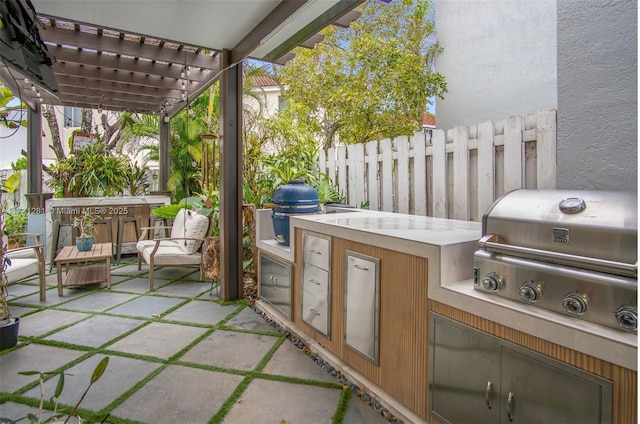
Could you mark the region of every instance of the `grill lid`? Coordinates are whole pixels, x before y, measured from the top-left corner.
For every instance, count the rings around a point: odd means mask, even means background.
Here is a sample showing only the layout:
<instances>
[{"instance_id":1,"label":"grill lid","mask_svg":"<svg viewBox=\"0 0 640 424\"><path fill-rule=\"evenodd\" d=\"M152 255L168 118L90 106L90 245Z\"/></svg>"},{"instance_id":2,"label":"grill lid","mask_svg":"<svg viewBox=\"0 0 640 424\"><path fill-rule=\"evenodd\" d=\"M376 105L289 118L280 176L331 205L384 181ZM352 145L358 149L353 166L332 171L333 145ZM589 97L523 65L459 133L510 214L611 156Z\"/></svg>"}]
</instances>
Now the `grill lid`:
<instances>
[{"instance_id":1,"label":"grill lid","mask_svg":"<svg viewBox=\"0 0 640 424\"><path fill-rule=\"evenodd\" d=\"M273 203L284 207L292 206L315 207L318 211L320 202L319 195L316 189L304 183L304 180L300 179L293 179L286 184L277 188L273 196L272 201Z\"/></svg>"},{"instance_id":2,"label":"grill lid","mask_svg":"<svg viewBox=\"0 0 640 424\"><path fill-rule=\"evenodd\" d=\"M482 227L483 237L479 244L482 249L496 252L624 275L637 275L637 192L570 190L542 190L520 189L505 194L494 203L483 217Z\"/></svg>"}]
</instances>

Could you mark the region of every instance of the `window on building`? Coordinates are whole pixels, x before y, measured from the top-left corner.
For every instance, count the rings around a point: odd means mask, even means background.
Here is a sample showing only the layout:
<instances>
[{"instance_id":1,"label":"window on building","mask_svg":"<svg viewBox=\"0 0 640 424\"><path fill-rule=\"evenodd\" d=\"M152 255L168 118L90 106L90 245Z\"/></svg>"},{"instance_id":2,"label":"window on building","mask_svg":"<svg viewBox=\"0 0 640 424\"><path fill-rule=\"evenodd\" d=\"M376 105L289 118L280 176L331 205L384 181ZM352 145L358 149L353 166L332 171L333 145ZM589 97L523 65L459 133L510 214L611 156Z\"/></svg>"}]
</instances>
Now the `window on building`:
<instances>
[{"instance_id":1,"label":"window on building","mask_svg":"<svg viewBox=\"0 0 640 424\"><path fill-rule=\"evenodd\" d=\"M64 106L64 112L63 110L64 127L68 128L71 127L80 127L82 120L82 115L81 108Z\"/></svg>"},{"instance_id":2,"label":"window on building","mask_svg":"<svg viewBox=\"0 0 640 424\"><path fill-rule=\"evenodd\" d=\"M278 109L279 111L283 109L287 106L288 102L288 100L283 98L282 96L278 96Z\"/></svg>"}]
</instances>

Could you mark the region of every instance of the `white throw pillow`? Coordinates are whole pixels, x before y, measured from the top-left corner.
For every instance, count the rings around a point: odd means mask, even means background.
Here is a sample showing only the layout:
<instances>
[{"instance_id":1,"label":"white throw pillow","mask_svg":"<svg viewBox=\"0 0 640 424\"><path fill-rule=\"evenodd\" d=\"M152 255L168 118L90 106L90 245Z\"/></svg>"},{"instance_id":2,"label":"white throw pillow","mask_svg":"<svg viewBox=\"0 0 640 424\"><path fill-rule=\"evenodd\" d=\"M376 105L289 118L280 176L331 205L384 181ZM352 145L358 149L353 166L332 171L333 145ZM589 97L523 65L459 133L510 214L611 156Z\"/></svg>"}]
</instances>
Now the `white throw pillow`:
<instances>
[{"instance_id":1,"label":"white throw pillow","mask_svg":"<svg viewBox=\"0 0 640 424\"><path fill-rule=\"evenodd\" d=\"M202 238L206 237L209 224L209 219L205 216L189 210L181 209L176 216L173 223L171 234L171 238L176 239ZM196 252L200 247L203 241L195 240L185 240L187 241L176 240L181 249L187 254L191 254Z\"/></svg>"}]
</instances>

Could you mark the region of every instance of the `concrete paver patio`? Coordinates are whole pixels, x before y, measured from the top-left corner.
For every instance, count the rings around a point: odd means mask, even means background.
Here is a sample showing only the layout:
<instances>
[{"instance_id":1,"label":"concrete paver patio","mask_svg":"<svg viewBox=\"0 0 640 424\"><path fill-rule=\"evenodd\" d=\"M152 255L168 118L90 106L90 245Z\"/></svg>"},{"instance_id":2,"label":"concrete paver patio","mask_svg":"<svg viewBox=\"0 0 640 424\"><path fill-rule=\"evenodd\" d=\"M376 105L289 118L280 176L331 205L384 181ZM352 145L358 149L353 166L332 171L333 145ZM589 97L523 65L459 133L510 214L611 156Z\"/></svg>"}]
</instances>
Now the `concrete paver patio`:
<instances>
[{"instance_id":1,"label":"concrete paver patio","mask_svg":"<svg viewBox=\"0 0 640 424\"><path fill-rule=\"evenodd\" d=\"M18 374L25 371L65 371L65 382L58 409L68 411L80 398L96 365L106 355L110 361L105 373L91 388L77 415L90 422L119 424L282 423L384 423L389 421L351 391L287 339L286 335L243 301L228 303L221 302L215 290L210 294L211 283L198 281L199 271L191 269L164 268L156 272L156 291L148 292L148 272L137 270L137 264L124 261L112 267L112 290L107 290L104 284L77 288L65 288L63 298L57 295L55 273L47 276L47 302L39 303L37 278L31 277L9 287L11 313L21 317L19 345L0 353L0 418L0 424L23 418L29 413L37 414L40 395L38 377ZM55 389L57 375L44 381L45 409L52 409L53 404L48 401Z\"/></svg>"}]
</instances>

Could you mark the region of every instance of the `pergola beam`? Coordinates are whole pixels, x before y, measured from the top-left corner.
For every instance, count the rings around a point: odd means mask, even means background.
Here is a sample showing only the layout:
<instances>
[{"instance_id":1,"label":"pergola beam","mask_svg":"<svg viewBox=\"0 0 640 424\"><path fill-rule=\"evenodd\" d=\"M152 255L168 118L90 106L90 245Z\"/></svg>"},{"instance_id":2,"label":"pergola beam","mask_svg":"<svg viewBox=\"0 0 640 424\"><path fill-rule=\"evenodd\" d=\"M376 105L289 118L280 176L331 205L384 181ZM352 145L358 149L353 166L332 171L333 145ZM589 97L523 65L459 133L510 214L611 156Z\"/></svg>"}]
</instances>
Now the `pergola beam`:
<instances>
[{"instance_id":1,"label":"pergola beam","mask_svg":"<svg viewBox=\"0 0 640 424\"><path fill-rule=\"evenodd\" d=\"M73 102L74 107L81 107L95 109L102 108L112 110L136 110L138 111L143 110L148 111L145 113L153 113L158 112L158 108L157 103L138 101L128 101L122 100L122 101L111 99L105 99L93 96L89 97L81 94L82 95L65 95L67 102Z\"/></svg>"},{"instance_id":2,"label":"pergola beam","mask_svg":"<svg viewBox=\"0 0 640 424\"><path fill-rule=\"evenodd\" d=\"M274 31L299 9L306 3L306 1L294 0L284 0L274 9L246 36L233 48L231 52L230 63L237 63L245 59L268 35Z\"/></svg>"},{"instance_id":3,"label":"pergola beam","mask_svg":"<svg viewBox=\"0 0 640 424\"><path fill-rule=\"evenodd\" d=\"M120 89L100 88L100 81L95 81L91 89L87 89L87 85L83 86L74 86L61 83L58 84L60 91L65 95L71 95L108 98L109 97L115 100L120 100L147 103L153 103L157 104L162 102L166 97L167 92L162 92L156 88L152 87L145 87L130 85L124 86ZM169 92L174 94L168 98L174 98L177 102L180 98L181 92L178 90L172 90Z\"/></svg>"},{"instance_id":4,"label":"pergola beam","mask_svg":"<svg viewBox=\"0 0 640 424\"><path fill-rule=\"evenodd\" d=\"M147 75L143 73L135 73L114 69L107 69L92 67L86 67L80 64L59 62L53 65L53 69L57 79L58 75L63 76L67 75L92 80L96 80L116 82L127 84L161 88L164 89L181 89L181 81L173 78L166 78L156 75Z\"/></svg>"},{"instance_id":5,"label":"pergola beam","mask_svg":"<svg viewBox=\"0 0 640 424\"><path fill-rule=\"evenodd\" d=\"M81 64L85 67L95 67L99 68L132 72L158 76L178 80L182 80L183 65L179 65L160 62L155 62L145 59L138 59L113 55L114 54L99 54L95 52L55 46L50 46L49 50L56 58L58 62L64 63ZM211 70L217 73L217 65L215 69L207 68L200 68L189 65L190 69L190 74L188 78L191 81L200 82L206 80L211 74Z\"/></svg>"},{"instance_id":6,"label":"pergola beam","mask_svg":"<svg viewBox=\"0 0 640 424\"><path fill-rule=\"evenodd\" d=\"M120 55L138 58L144 58L157 61L170 63L183 64L188 63L190 66L208 68L211 64L207 55L193 53L185 49L170 48L146 44L135 41L102 35L102 36L86 32L75 31L56 27L47 27L47 29L40 32L42 39L46 43L70 46L97 51L108 52Z\"/></svg>"},{"instance_id":7,"label":"pergola beam","mask_svg":"<svg viewBox=\"0 0 640 424\"><path fill-rule=\"evenodd\" d=\"M337 19L345 16L356 6L364 2L364 0L341 0L328 10L290 37L284 42L264 56L263 60L272 61L276 61L309 38L329 25Z\"/></svg>"}]
</instances>

